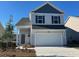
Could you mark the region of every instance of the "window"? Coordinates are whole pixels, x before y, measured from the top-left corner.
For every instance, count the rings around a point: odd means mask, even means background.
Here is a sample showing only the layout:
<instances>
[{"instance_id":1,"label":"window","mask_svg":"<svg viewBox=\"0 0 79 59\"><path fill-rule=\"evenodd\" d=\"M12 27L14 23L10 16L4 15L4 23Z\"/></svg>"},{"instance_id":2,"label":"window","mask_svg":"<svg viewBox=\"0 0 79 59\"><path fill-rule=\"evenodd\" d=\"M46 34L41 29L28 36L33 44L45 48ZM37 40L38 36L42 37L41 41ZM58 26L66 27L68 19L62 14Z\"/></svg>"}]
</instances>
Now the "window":
<instances>
[{"instance_id":1,"label":"window","mask_svg":"<svg viewBox=\"0 0 79 59\"><path fill-rule=\"evenodd\" d=\"M36 23L40 24L44 24L45 22L45 16L36 16Z\"/></svg>"},{"instance_id":2,"label":"window","mask_svg":"<svg viewBox=\"0 0 79 59\"><path fill-rule=\"evenodd\" d=\"M60 24L60 16L52 16L52 24Z\"/></svg>"}]
</instances>

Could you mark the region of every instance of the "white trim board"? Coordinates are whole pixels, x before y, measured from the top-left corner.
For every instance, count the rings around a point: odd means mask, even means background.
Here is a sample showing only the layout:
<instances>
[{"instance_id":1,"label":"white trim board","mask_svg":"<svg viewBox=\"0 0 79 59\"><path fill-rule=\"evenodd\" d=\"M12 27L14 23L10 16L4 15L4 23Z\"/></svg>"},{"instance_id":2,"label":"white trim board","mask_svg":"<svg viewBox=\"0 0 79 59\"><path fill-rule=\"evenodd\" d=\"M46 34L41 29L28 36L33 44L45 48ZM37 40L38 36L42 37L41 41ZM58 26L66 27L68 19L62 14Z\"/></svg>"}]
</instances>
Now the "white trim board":
<instances>
[{"instance_id":1,"label":"white trim board","mask_svg":"<svg viewBox=\"0 0 79 59\"><path fill-rule=\"evenodd\" d=\"M32 26L17 26L18 29L23 28L30 28Z\"/></svg>"},{"instance_id":2,"label":"white trim board","mask_svg":"<svg viewBox=\"0 0 79 59\"><path fill-rule=\"evenodd\" d=\"M31 30L34 31L62 31L63 30L63 31L67 29L33 29Z\"/></svg>"}]
</instances>

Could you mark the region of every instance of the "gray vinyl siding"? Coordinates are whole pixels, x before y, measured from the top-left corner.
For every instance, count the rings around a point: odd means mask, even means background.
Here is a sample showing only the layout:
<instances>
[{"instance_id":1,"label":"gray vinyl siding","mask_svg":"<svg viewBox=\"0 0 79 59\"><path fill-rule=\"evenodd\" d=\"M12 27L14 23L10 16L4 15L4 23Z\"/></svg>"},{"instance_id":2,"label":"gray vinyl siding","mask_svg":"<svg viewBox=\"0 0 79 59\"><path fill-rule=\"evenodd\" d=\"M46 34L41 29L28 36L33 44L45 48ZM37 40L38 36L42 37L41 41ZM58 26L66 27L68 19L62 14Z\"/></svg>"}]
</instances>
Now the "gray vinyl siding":
<instances>
[{"instance_id":1,"label":"gray vinyl siding","mask_svg":"<svg viewBox=\"0 0 79 59\"><path fill-rule=\"evenodd\" d=\"M69 28L67 28L66 31L67 41L70 42L73 40L79 41L79 32L77 32Z\"/></svg>"},{"instance_id":2,"label":"gray vinyl siding","mask_svg":"<svg viewBox=\"0 0 79 59\"><path fill-rule=\"evenodd\" d=\"M43 24L37 24L38 25L64 25L64 15L62 14L55 14L49 13L51 14L43 13L31 13L30 16L30 18L32 22L32 24L36 24L36 22L35 17L36 15L41 16L45 16L45 23ZM52 20L51 17L53 16L60 16L60 24L52 24Z\"/></svg>"}]
</instances>

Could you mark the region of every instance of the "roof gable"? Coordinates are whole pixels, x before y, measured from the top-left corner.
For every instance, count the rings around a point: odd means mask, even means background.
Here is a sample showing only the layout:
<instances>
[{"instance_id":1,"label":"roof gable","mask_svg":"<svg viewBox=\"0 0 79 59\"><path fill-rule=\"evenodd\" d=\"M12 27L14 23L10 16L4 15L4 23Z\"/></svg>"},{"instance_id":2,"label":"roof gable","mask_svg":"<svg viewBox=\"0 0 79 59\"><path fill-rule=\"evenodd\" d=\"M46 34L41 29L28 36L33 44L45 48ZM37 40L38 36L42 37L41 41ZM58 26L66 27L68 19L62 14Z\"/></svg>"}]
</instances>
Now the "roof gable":
<instances>
[{"instance_id":1,"label":"roof gable","mask_svg":"<svg viewBox=\"0 0 79 59\"><path fill-rule=\"evenodd\" d=\"M24 26L29 24L30 23L29 18L21 18L21 20L15 25L18 26Z\"/></svg>"},{"instance_id":2,"label":"roof gable","mask_svg":"<svg viewBox=\"0 0 79 59\"><path fill-rule=\"evenodd\" d=\"M37 13L58 13L63 14L63 10L62 12L61 10L57 8L53 5L50 3L48 2L46 3L35 10L31 11Z\"/></svg>"}]
</instances>

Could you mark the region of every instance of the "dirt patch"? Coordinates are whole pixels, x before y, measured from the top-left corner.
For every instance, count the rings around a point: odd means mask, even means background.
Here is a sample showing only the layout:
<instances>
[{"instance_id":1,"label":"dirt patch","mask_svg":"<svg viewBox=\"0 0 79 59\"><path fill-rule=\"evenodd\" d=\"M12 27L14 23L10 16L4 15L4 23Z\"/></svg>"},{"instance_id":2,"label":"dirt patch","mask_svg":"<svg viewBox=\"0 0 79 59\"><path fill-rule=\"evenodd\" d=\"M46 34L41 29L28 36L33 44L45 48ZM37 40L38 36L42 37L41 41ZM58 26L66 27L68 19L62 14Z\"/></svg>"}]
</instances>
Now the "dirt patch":
<instances>
[{"instance_id":1,"label":"dirt patch","mask_svg":"<svg viewBox=\"0 0 79 59\"><path fill-rule=\"evenodd\" d=\"M36 55L36 53L34 49L24 49L26 50L20 49L8 49L5 51L4 51L0 49L0 57L35 57Z\"/></svg>"}]
</instances>

